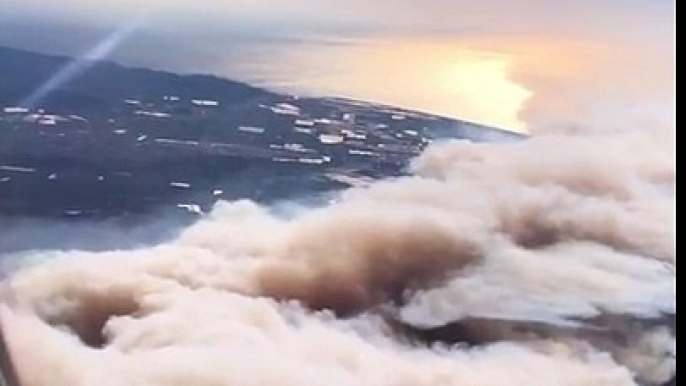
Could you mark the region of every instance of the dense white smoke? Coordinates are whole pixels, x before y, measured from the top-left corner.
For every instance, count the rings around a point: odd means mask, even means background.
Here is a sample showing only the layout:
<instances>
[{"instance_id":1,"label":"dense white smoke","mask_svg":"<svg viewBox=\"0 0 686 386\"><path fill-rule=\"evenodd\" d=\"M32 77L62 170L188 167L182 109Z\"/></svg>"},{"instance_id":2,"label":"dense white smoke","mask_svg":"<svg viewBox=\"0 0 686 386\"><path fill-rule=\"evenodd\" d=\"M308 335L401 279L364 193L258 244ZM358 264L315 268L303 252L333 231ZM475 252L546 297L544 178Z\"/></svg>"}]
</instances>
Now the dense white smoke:
<instances>
[{"instance_id":1,"label":"dense white smoke","mask_svg":"<svg viewBox=\"0 0 686 386\"><path fill-rule=\"evenodd\" d=\"M2 310L2 326L25 386L77 385L489 385L658 385L670 380L676 371L675 320L676 310L675 185L676 175L672 136L634 132L619 134L541 136L513 144L479 144L452 142L433 146L413 163L413 175L343 192L333 205L305 210L287 219L251 202L219 203L212 213L168 243L133 250L97 252L63 250L5 254L4 260L33 262L4 281L3 296L9 305Z\"/></svg>"}]
</instances>

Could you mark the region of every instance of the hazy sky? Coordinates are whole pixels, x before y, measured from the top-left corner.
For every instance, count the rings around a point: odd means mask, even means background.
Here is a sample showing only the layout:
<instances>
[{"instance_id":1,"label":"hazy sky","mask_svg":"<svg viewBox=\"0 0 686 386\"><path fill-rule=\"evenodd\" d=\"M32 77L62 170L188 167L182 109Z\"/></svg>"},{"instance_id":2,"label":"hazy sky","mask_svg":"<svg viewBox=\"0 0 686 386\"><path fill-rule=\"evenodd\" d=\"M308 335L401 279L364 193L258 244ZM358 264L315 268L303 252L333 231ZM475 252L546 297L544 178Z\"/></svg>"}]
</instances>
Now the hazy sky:
<instances>
[{"instance_id":1,"label":"hazy sky","mask_svg":"<svg viewBox=\"0 0 686 386\"><path fill-rule=\"evenodd\" d=\"M375 100L515 128L603 119L609 110L624 114L652 115L670 110L674 92L674 2L662 0L522 0L513 1L420 0L358 0L336 1L312 0L156 0L111 0L107 2L80 0L4 0L0 16L0 44L10 44L46 51L79 53L109 32L142 15L148 18L138 34L114 55L114 60L180 71L211 72L281 89L313 94L332 94Z\"/></svg>"}]
</instances>

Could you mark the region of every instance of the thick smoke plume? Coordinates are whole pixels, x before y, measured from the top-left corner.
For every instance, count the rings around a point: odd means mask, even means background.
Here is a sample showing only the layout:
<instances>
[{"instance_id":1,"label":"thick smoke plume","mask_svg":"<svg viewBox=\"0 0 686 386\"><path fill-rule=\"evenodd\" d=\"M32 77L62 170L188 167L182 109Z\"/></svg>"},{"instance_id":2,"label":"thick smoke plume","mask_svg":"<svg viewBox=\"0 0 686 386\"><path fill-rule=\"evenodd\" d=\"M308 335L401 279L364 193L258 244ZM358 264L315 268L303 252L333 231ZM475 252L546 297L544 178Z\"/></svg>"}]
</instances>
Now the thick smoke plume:
<instances>
[{"instance_id":1,"label":"thick smoke plume","mask_svg":"<svg viewBox=\"0 0 686 386\"><path fill-rule=\"evenodd\" d=\"M4 253L6 261L32 262L5 280L1 292L8 305L2 310L2 326L24 386L71 385L473 385L477 386L528 385L661 385L676 375L676 341L675 160L671 136L631 134L563 135L536 137L514 144L479 144L452 142L432 146L412 164L413 175L343 192L333 204L284 217L249 202L220 203L208 216L167 243L130 250L91 251L63 250Z\"/></svg>"}]
</instances>

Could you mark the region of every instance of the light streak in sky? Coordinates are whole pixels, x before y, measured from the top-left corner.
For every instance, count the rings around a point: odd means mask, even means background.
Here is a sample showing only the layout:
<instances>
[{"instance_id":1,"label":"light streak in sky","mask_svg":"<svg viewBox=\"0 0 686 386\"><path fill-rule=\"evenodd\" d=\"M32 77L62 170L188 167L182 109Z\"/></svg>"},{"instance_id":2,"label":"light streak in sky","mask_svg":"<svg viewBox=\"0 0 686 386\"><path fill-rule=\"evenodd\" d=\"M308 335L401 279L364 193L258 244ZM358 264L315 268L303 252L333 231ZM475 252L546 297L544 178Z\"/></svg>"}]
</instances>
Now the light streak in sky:
<instances>
[{"instance_id":1,"label":"light streak in sky","mask_svg":"<svg viewBox=\"0 0 686 386\"><path fill-rule=\"evenodd\" d=\"M135 33L141 25L143 20L142 17L124 25L111 33L82 55L70 61L61 68L19 104L20 106L32 109L36 108L50 93L87 71L98 61L105 59L117 48Z\"/></svg>"}]
</instances>

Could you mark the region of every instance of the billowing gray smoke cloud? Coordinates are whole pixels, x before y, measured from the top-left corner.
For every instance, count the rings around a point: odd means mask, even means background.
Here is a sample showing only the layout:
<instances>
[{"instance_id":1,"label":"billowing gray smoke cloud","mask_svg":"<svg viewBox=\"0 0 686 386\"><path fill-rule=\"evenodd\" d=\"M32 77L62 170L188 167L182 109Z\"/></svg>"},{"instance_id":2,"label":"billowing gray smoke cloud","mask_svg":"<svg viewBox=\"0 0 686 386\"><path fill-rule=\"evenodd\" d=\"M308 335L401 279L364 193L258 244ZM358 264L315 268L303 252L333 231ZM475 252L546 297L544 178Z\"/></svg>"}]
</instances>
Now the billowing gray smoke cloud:
<instances>
[{"instance_id":1,"label":"billowing gray smoke cloud","mask_svg":"<svg viewBox=\"0 0 686 386\"><path fill-rule=\"evenodd\" d=\"M250 202L221 203L205 218L171 241L156 246L124 251L47 251L9 254L3 258L34 262L4 281L3 294L9 305L2 310L2 326L25 385L363 385L659 385L675 375L676 340L670 316L676 314L675 188L676 170L672 136L632 132L621 134L539 136L516 144L479 144L452 142L433 146L413 163L413 175L343 192L335 203L284 218Z\"/></svg>"}]
</instances>

